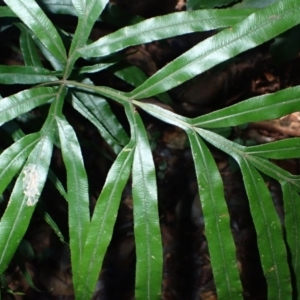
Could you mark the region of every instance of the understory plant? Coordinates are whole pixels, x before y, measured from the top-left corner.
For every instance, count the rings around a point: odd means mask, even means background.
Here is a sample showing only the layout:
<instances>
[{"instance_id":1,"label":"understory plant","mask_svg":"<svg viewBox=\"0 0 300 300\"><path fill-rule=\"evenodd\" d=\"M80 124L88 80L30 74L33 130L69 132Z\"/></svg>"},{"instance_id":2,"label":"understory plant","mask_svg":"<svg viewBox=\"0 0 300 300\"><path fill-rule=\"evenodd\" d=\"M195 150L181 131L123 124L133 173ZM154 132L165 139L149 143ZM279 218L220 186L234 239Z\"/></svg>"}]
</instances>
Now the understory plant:
<instances>
[{"instance_id":1,"label":"understory plant","mask_svg":"<svg viewBox=\"0 0 300 300\"><path fill-rule=\"evenodd\" d=\"M230 227L230 218L225 200L223 182L208 144L230 155L237 163L241 171L256 232L261 264L268 287L268 299L296 299L300 292L300 196L300 177L289 173L269 160L300 158L300 138L290 138L261 145L247 147L233 142L220 134L221 129L257 121L275 119L300 109L300 86L286 88L275 93L258 96L196 118L184 117L167 109L163 106L139 101L154 96L161 102L172 103L168 91L223 62L276 37L300 23L300 2L296 0L279 0L263 8L232 8L208 9L178 12L141 21L119 29L94 41L88 39L96 22L102 22L101 15L109 1L105 0L83 0L62 1L4 0L6 5L0 7L1 32L15 25L20 31L20 52L25 65L0 65L0 84L5 85L16 85L19 91L0 99L0 127L11 135L13 142L0 154L0 193L9 192L10 197L3 210L0 223L0 273L5 273L28 227L46 181L50 178L68 203L68 220L73 284L76 299L91 299L113 231L123 190L131 175L132 185L135 245L136 249L135 299L159 299L161 295L163 251L158 212L156 174L146 130L140 114L141 110L162 121L182 128L187 134L193 156L214 279L219 299L243 299L243 291L236 259L236 249ZM74 110L89 120L97 129L116 155L92 214L89 208L89 190L87 173L83 161L81 147L74 130L64 115L63 107L70 104ZM148 78L136 67L129 65L118 68L118 62L124 58L123 50L129 47L184 34L214 30L212 35L172 61ZM114 74L134 87L129 93L104 86L95 85L89 75L112 67ZM48 108L42 127L25 134L15 123L14 119L38 107ZM264 180L264 174L278 181L281 186L284 203L284 224L280 222L269 191ZM60 148L66 171L66 191L49 167L54 147ZM64 31L50 17L56 14L70 15L79 18L75 32ZM130 128L129 136L112 111L107 98L123 106Z\"/></svg>"}]
</instances>

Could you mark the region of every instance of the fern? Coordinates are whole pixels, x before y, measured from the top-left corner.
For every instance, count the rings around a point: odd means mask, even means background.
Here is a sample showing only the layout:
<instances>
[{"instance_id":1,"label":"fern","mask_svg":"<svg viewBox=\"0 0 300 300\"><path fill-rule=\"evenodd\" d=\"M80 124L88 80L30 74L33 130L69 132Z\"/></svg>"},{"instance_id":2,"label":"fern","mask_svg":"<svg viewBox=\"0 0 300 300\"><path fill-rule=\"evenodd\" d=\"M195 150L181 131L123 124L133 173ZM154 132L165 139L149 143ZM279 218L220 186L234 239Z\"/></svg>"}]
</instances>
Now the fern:
<instances>
[{"instance_id":1,"label":"fern","mask_svg":"<svg viewBox=\"0 0 300 300\"><path fill-rule=\"evenodd\" d=\"M60 146L67 174L67 190L63 192L68 203L70 245L74 287L76 299L91 299L112 234L123 190L131 173L134 217L134 232L137 257L135 295L137 299L160 299L162 276L162 244L159 223L155 169L146 131L137 107L158 119L181 128L187 133L192 150L215 283L219 299L241 299L243 291L236 260L236 250L230 228L230 218L224 198L223 182L208 145L213 145L236 160L241 170L257 235L261 264L268 284L268 299L287 299L288 295L300 293L299 231L300 225L299 197L300 178L274 165L269 159L300 158L300 138L295 138L253 147L242 146L217 134L214 129L235 126L249 122L273 119L298 110L300 103L300 86L288 88L275 93L252 98L226 108L195 118L188 118L169 111L158 105L145 103L138 100L154 96L164 101L170 101L168 91L221 63L276 37L299 23L300 3L296 0L279 0L261 9L214 9L179 12L142 21L120 29L93 42L87 41L92 29L108 2L104 0L73 0L63 7L55 2L39 1L49 12L69 14L78 17L78 24L74 34L67 34L55 26L35 0L4 0L6 6L0 6L0 17L11 21L10 26L17 26L20 30L20 47L25 66L0 66L0 83L7 85L21 84L31 86L0 100L0 124L4 124L29 111L44 104L50 104L48 114L41 128L34 133L22 136L0 154L0 192L5 191L14 177L16 181L0 223L0 273L5 272L28 227L38 199L46 182L54 144ZM141 73L136 67L114 68L115 75L136 87L130 92L123 92L104 86L97 86L88 78L89 73L100 72L118 61L105 63L107 57L128 47L189 33L216 29L215 35L199 43L148 78L143 75L134 76ZM91 217L89 211L89 196L87 175L83 162L81 147L74 130L64 116L63 109L66 99L71 99L72 107L91 122L110 146L117 156L108 174ZM285 216L284 226L286 237L263 179L263 173L279 181L283 192ZM123 105L130 127L129 137L110 108L107 98ZM97 64L81 66L77 59L92 60L97 57ZM43 66L43 61L48 61L49 69ZM287 248L292 255L288 263ZM292 285L291 272L296 279ZM62 191L61 185L56 186Z\"/></svg>"}]
</instances>

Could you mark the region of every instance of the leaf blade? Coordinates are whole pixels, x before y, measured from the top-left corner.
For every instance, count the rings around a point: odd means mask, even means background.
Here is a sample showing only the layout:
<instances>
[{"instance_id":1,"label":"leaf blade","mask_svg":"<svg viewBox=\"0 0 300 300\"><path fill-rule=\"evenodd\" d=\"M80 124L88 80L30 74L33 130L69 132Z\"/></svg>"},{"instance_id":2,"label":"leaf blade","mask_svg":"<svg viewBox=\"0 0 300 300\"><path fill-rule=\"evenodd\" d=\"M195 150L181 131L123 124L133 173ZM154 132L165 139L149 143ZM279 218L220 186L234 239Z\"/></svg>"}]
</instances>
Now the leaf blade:
<instances>
[{"instance_id":1,"label":"leaf blade","mask_svg":"<svg viewBox=\"0 0 300 300\"><path fill-rule=\"evenodd\" d=\"M65 1L57 0L46 0L48 1L42 0L38 0L39 5L46 10L54 14L59 14L68 15L77 16L76 10L75 9L73 5L71 0L63 0Z\"/></svg>"},{"instance_id":2,"label":"leaf blade","mask_svg":"<svg viewBox=\"0 0 300 300\"><path fill-rule=\"evenodd\" d=\"M291 295L292 289L285 244L283 238L282 228L269 191L266 186L261 176L256 169L249 164L244 158L238 161L241 168L246 190L248 196L251 213L256 230L261 262L269 289L268 290L268 299L285 299L286 295Z\"/></svg>"},{"instance_id":3,"label":"leaf blade","mask_svg":"<svg viewBox=\"0 0 300 300\"><path fill-rule=\"evenodd\" d=\"M25 90L11 96L4 98L0 99L0 124L2 124L13 119L18 116L29 111L34 108L47 102L48 101L53 99L56 95L57 89L53 88L45 87L41 87L32 89L29 90Z\"/></svg>"},{"instance_id":4,"label":"leaf blade","mask_svg":"<svg viewBox=\"0 0 300 300\"><path fill-rule=\"evenodd\" d=\"M126 145L129 140L127 135L125 131L112 111L107 101L103 97L74 90L73 93L72 104L74 108L96 126L100 133L107 142L113 149L115 153L119 153L122 145ZM84 83L93 85L93 83L88 79L84 79Z\"/></svg>"},{"instance_id":5,"label":"leaf blade","mask_svg":"<svg viewBox=\"0 0 300 300\"><path fill-rule=\"evenodd\" d=\"M254 97L223 109L198 117L192 120L192 124L195 126L200 126L206 128L212 128L234 126L250 122L254 122L263 120L274 119L298 110L300 101L300 86L293 87L281 90L275 93Z\"/></svg>"},{"instance_id":6,"label":"leaf blade","mask_svg":"<svg viewBox=\"0 0 300 300\"><path fill-rule=\"evenodd\" d=\"M233 239L230 228L230 223L229 214L224 196L224 189L221 177L213 157L206 146L194 130L186 130L189 138L193 156L202 208L204 217L205 227L205 233L208 243L213 273L219 299L242 299L242 289L237 266L235 245Z\"/></svg>"},{"instance_id":7,"label":"leaf blade","mask_svg":"<svg viewBox=\"0 0 300 300\"><path fill-rule=\"evenodd\" d=\"M20 0L3 0L21 20L31 29L42 43L51 53L58 60L62 63L66 62L66 54L64 46L62 41L58 33L52 23L34 0L28 0L24 1ZM47 35L44 33L47 32Z\"/></svg>"},{"instance_id":8,"label":"leaf blade","mask_svg":"<svg viewBox=\"0 0 300 300\"><path fill-rule=\"evenodd\" d=\"M87 1L75 0L71 0L74 6L78 16L78 24L70 46L68 63L67 63L65 71L65 75L68 76L71 72L73 68L75 62L78 56L74 54L78 48L82 47L86 42L89 36L93 26L95 22L105 7L109 0L93 0Z\"/></svg>"},{"instance_id":9,"label":"leaf blade","mask_svg":"<svg viewBox=\"0 0 300 300\"><path fill-rule=\"evenodd\" d=\"M266 144L248 147L245 149L245 153L247 153L258 156L266 158L277 159L283 159L296 158L300 157L299 148L300 150L300 138L289 138L291 139L286 139L268 143Z\"/></svg>"},{"instance_id":10,"label":"leaf blade","mask_svg":"<svg viewBox=\"0 0 300 300\"><path fill-rule=\"evenodd\" d=\"M1 219L0 226L1 237L0 244L0 273L3 273L7 267L19 244L28 226L37 201L45 183L52 153L53 144L48 136L44 136L34 148L28 158L27 162L17 180L15 185L5 212ZM29 178L25 179L28 173L29 171Z\"/></svg>"},{"instance_id":11,"label":"leaf blade","mask_svg":"<svg viewBox=\"0 0 300 300\"><path fill-rule=\"evenodd\" d=\"M242 52L257 46L269 40L296 25L300 22L298 17L300 9L299 4L297 0L284 0L278 1L271 5L254 13L243 21L230 27L198 44L173 61L157 72L144 83L129 94L132 98L139 99L146 98L168 90L200 74L216 65L233 57Z\"/></svg>"},{"instance_id":12,"label":"leaf blade","mask_svg":"<svg viewBox=\"0 0 300 300\"><path fill-rule=\"evenodd\" d=\"M137 112L133 112L133 115L137 129L135 133L136 137L136 148L134 153L132 173L132 193L133 197L134 229L136 248L136 270L135 295L137 299L159 299L161 291L162 269L162 249L158 215L157 198L157 191L155 175L155 169L151 151L144 126Z\"/></svg>"},{"instance_id":13,"label":"leaf blade","mask_svg":"<svg viewBox=\"0 0 300 300\"><path fill-rule=\"evenodd\" d=\"M198 10L200 11L186 12L179 12L171 14L168 16L160 16L146 20L134 25L125 27L113 33L108 35L89 45L79 50L80 54L85 57L94 57L105 56L123 49L127 47L149 42L170 37L197 31L202 31L215 29L230 26L241 20L250 14L254 10L241 10L237 11L231 10Z\"/></svg>"},{"instance_id":14,"label":"leaf blade","mask_svg":"<svg viewBox=\"0 0 300 300\"><path fill-rule=\"evenodd\" d=\"M19 140L12 145L1 153L0 158L0 193L1 195L9 183L16 174L20 169L30 153L33 149L37 143L40 137L39 133L34 133L36 134L31 134L24 137Z\"/></svg>"},{"instance_id":15,"label":"leaf blade","mask_svg":"<svg viewBox=\"0 0 300 300\"><path fill-rule=\"evenodd\" d=\"M131 141L120 153L111 168L106 178L106 181L96 204L91 222L90 227L84 249L83 258L80 267L80 282L76 293L79 300L80 299L91 299L93 291L94 291L107 248L111 240L120 202L123 190L130 174L133 157L135 142Z\"/></svg>"},{"instance_id":16,"label":"leaf blade","mask_svg":"<svg viewBox=\"0 0 300 300\"><path fill-rule=\"evenodd\" d=\"M287 243L290 251L291 268L293 291L293 295L296 299L299 294L300 290L299 272L298 271L300 267L300 243L299 239L300 217L300 212L298 202L299 204L300 198L299 194L294 190L292 185L288 183L281 183L282 190L283 194L284 206L284 222L286 230L286 237Z\"/></svg>"},{"instance_id":17,"label":"leaf blade","mask_svg":"<svg viewBox=\"0 0 300 300\"><path fill-rule=\"evenodd\" d=\"M55 73L43 68L34 66L8 66L0 65L0 83L5 84L33 84L59 80L58 79Z\"/></svg>"},{"instance_id":18,"label":"leaf blade","mask_svg":"<svg viewBox=\"0 0 300 300\"><path fill-rule=\"evenodd\" d=\"M271 177L280 182L287 182L293 185L293 188L298 191L300 191L300 177L292 175L288 172L278 167L274 164L263 158L245 153L246 147L240 145L228 140L217 134L204 129L196 128L195 129L200 135L204 139L222 151L233 157L234 159L238 160L242 157L251 162L253 166L263 173Z\"/></svg>"},{"instance_id":19,"label":"leaf blade","mask_svg":"<svg viewBox=\"0 0 300 300\"><path fill-rule=\"evenodd\" d=\"M90 217L89 216L89 200L87 176L83 162L80 146L75 133L72 127L63 116L56 116L55 118L58 130L62 154L67 173L67 193L69 221L70 248L71 250L71 260L73 272L73 282L75 289L77 286L79 281L80 271L80 263L82 259L82 253L88 230Z\"/></svg>"},{"instance_id":20,"label":"leaf blade","mask_svg":"<svg viewBox=\"0 0 300 300\"><path fill-rule=\"evenodd\" d=\"M21 24L16 24L20 30L21 31L20 40L20 47L23 55L24 61L26 66L33 66L41 68L43 68L43 67L35 45L33 40L31 36L30 30L23 24L19 23Z\"/></svg>"},{"instance_id":21,"label":"leaf blade","mask_svg":"<svg viewBox=\"0 0 300 300\"><path fill-rule=\"evenodd\" d=\"M113 71L114 75L128 83L135 87L139 86L141 84L148 79L148 78L142 70L137 67L133 65L129 65L122 68L120 68L117 64L115 67L109 68ZM164 93L157 95L157 98L163 102L167 104L171 104L172 102L171 98L170 97L167 93ZM113 70L116 69L115 71Z\"/></svg>"}]
</instances>

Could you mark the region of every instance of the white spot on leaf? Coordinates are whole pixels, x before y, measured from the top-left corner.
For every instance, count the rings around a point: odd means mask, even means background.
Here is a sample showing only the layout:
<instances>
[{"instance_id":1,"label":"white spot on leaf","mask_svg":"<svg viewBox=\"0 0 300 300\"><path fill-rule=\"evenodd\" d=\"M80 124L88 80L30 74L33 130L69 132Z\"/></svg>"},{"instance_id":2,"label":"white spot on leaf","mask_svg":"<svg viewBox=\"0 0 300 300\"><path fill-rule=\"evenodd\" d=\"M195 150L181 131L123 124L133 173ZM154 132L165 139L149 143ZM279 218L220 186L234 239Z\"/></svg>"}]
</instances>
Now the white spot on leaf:
<instances>
[{"instance_id":1,"label":"white spot on leaf","mask_svg":"<svg viewBox=\"0 0 300 300\"><path fill-rule=\"evenodd\" d=\"M38 185L38 172L36 169L36 165L32 164L30 164L24 168L23 173L24 177L23 178L23 183L24 195L28 197L26 204L27 206L31 206L35 205L38 200L39 196Z\"/></svg>"}]
</instances>

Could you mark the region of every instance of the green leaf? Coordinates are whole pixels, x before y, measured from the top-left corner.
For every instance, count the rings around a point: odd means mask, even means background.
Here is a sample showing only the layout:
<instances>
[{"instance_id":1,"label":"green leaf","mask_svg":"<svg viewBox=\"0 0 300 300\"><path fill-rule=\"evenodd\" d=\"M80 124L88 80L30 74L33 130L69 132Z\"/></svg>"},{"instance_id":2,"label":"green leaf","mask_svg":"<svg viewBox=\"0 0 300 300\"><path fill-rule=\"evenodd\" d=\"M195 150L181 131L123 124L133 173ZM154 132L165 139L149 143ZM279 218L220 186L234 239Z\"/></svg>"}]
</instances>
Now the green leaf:
<instances>
[{"instance_id":1,"label":"green leaf","mask_svg":"<svg viewBox=\"0 0 300 300\"><path fill-rule=\"evenodd\" d=\"M258 156L267 158L276 159L283 159L296 158L300 157L300 151L299 153L300 145L300 138L289 138L291 139L286 139L268 143L266 144L248 147L245 149L245 153L247 153Z\"/></svg>"},{"instance_id":2,"label":"green leaf","mask_svg":"<svg viewBox=\"0 0 300 300\"><path fill-rule=\"evenodd\" d=\"M50 52L56 59L62 63L66 62L66 54L64 46L62 41L58 33L52 23L34 0L25 0L27 1L19 0L3 0L21 20L30 28L41 42Z\"/></svg>"},{"instance_id":3,"label":"green leaf","mask_svg":"<svg viewBox=\"0 0 300 300\"><path fill-rule=\"evenodd\" d=\"M77 49L84 46L90 34L92 28L95 22L105 7L109 0L91 0L87 1L77 0L71 0L74 6L78 16L78 24L74 35L72 41L71 46L69 52L69 57L65 72L65 75L68 76L72 71L75 62L77 58L77 54L73 56Z\"/></svg>"},{"instance_id":4,"label":"green leaf","mask_svg":"<svg viewBox=\"0 0 300 300\"><path fill-rule=\"evenodd\" d=\"M55 73L48 70L40 67L30 66L10 66L0 65L0 83L5 84L33 84L58 80Z\"/></svg>"},{"instance_id":5,"label":"green leaf","mask_svg":"<svg viewBox=\"0 0 300 300\"><path fill-rule=\"evenodd\" d=\"M73 94L72 97L72 105L74 109L75 109L83 116L92 123L93 123L98 130L101 135L105 140L112 148L115 153L118 154L121 150L121 143L118 142L115 137L111 135L111 134L107 129L95 115ZM87 96L87 94L82 93L83 97ZM112 112L111 114L108 114L108 116L112 116ZM92 97L94 96L88 95L88 97ZM80 98L80 95L76 95L79 96ZM112 128L115 129L117 128Z\"/></svg>"},{"instance_id":6,"label":"green leaf","mask_svg":"<svg viewBox=\"0 0 300 300\"><path fill-rule=\"evenodd\" d=\"M16 182L9 201L0 223L0 233L1 237L0 242L0 274L5 271L15 252L28 227L35 205L39 198L45 183L52 153L52 148L53 146L51 140L48 136L44 136L38 143L32 151Z\"/></svg>"},{"instance_id":7,"label":"green leaf","mask_svg":"<svg viewBox=\"0 0 300 300\"><path fill-rule=\"evenodd\" d=\"M1 153L0 158L0 195L1 195L13 178L21 168L30 153L35 146L38 142L40 138L40 133L34 133L23 137Z\"/></svg>"},{"instance_id":8,"label":"green leaf","mask_svg":"<svg viewBox=\"0 0 300 300\"><path fill-rule=\"evenodd\" d=\"M190 119L177 114L163 108L157 105L146 103L140 102L132 99L132 103L146 111L146 112L159 119L170 124L177 126L183 129L185 129L190 126Z\"/></svg>"},{"instance_id":9,"label":"green leaf","mask_svg":"<svg viewBox=\"0 0 300 300\"><path fill-rule=\"evenodd\" d=\"M16 14L8 7L4 6L0 6L0 18L5 17L16 17Z\"/></svg>"},{"instance_id":10,"label":"green leaf","mask_svg":"<svg viewBox=\"0 0 300 300\"><path fill-rule=\"evenodd\" d=\"M42 54L45 58L47 60L48 60L51 65L54 69L54 70L58 70L62 71L65 65L65 63L59 61L43 44L38 38L37 36L33 34L32 37L32 38Z\"/></svg>"},{"instance_id":11,"label":"green leaf","mask_svg":"<svg viewBox=\"0 0 300 300\"><path fill-rule=\"evenodd\" d=\"M67 173L67 194L69 218L69 230L70 240L71 258L73 278L73 284L76 289L79 282L80 272L80 265L82 258L83 249L89 227L90 216L89 215L89 203L88 184L86 172L83 161L80 146L75 133L73 129L63 117L58 117L57 115L56 120L58 128L62 154Z\"/></svg>"},{"instance_id":12,"label":"green leaf","mask_svg":"<svg viewBox=\"0 0 300 300\"><path fill-rule=\"evenodd\" d=\"M9 121L2 125L1 128L3 128L12 138L15 142L25 136L25 135L18 125L15 121Z\"/></svg>"},{"instance_id":13,"label":"green leaf","mask_svg":"<svg viewBox=\"0 0 300 300\"><path fill-rule=\"evenodd\" d=\"M157 199L157 190L154 164L146 132L140 117L137 112L133 112L135 123L131 125L136 127L135 135L136 143L136 148L134 154L132 174L132 189L133 201L134 223L134 230L136 249L136 279L135 298L152 300L161 298L162 264L162 244L159 223Z\"/></svg>"},{"instance_id":14,"label":"green leaf","mask_svg":"<svg viewBox=\"0 0 300 300\"><path fill-rule=\"evenodd\" d=\"M101 95L108 98L112 99L125 106L129 103L131 103L132 99L126 95L125 94L125 93L119 91L108 87L102 86L95 86L92 84L86 84L81 82L69 81L65 80L65 84L70 87L75 87L80 89L89 93L92 91Z\"/></svg>"},{"instance_id":15,"label":"green leaf","mask_svg":"<svg viewBox=\"0 0 300 300\"><path fill-rule=\"evenodd\" d=\"M135 142L131 141L120 153L111 168L106 178L106 182L98 199L95 207L84 249L82 260L80 266L80 282L77 288L76 295L76 299L91 299L99 275L107 248L111 240L121 198L123 190L128 180L130 173L133 159L133 155L135 146Z\"/></svg>"},{"instance_id":16,"label":"green leaf","mask_svg":"<svg viewBox=\"0 0 300 300\"><path fill-rule=\"evenodd\" d=\"M138 86L144 82L148 78L142 70L137 67L133 65L127 65L123 66L119 64L109 69L114 73L114 75L135 87Z\"/></svg>"},{"instance_id":17,"label":"green leaf","mask_svg":"<svg viewBox=\"0 0 300 300\"><path fill-rule=\"evenodd\" d=\"M115 64L117 62L109 62L107 63L101 63L90 66L86 66L82 67L78 70L78 74L92 73L96 73L100 71L104 70Z\"/></svg>"},{"instance_id":18,"label":"green leaf","mask_svg":"<svg viewBox=\"0 0 300 300\"><path fill-rule=\"evenodd\" d=\"M292 188L299 189L300 179L292 175L264 159L244 153L245 147L236 144L221 137L216 134L203 129L194 128L200 135L213 145L235 158L239 164L243 174L245 186L249 200L250 208L251 212L258 236L258 245L261 256L261 261L265 274L269 288L269 299L284 299L284 295L291 294L290 277L289 270L287 264L286 251L284 243L282 229L269 192L261 176L253 166L257 167L266 174L278 180L282 185L289 184Z\"/></svg>"},{"instance_id":19,"label":"green leaf","mask_svg":"<svg viewBox=\"0 0 300 300\"><path fill-rule=\"evenodd\" d=\"M126 27L99 39L99 40L79 50L80 55L84 57L98 57L105 56L131 46L180 35L183 34L199 31L205 31L230 26L242 20L254 11L252 10L242 10L238 11L232 10L204 10L206 11L179 12L163 16L160 16L143 21L137 24Z\"/></svg>"},{"instance_id":20,"label":"green leaf","mask_svg":"<svg viewBox=\"0 0 300 300\"><path fill-rule=\"evenodd\" d=\"M300 10L299 0L281 0L251 15L243 21L228 28L198 44L173 61L157 72L144 83L129 94L131 96L136 99L146 98L168 90L221 63L247 50L255 47L273 38L296 25L300 22L299 16Z\"/></svg>"},{"instance_id":21,"label":"green leaf","mask_svg":"<svg viewBox=\"0 0 300 300\"><path fill-rule=\"evenodd\" d=\"M202 1L196 0L187 0L187 9L190 10L201 9L219 7L230 4L231 3L236 1L234 0L200 0Z\"/></svg>"},{"instance_id":22,"label":"green leaf","mask_svg":"<svg viewBox=\"0 0 300 300\"><path fill-rule=\"evenodd\" d=\"M229 214L224 196L224 189L221 177L212 155L207 147L194 130L186 130L190 141L197 176L198 186L205 223L205 232L208 243L209 250L214 279L216 286L219 299L242 299L242 288L239 276L237 265L236 251L230 227L230 221Z\"/></svg>"},{"instance_id":23,"label":"green leaf","mask_svg":"<svg viewBox=\"0 0 300 300\"><path fill-rule=\"evenodd\" d=\"M43 104L53 99L56 95L57 89L48 87L41 87L32 89L28 90L25 90L11 96L4 98L0 99L0 124L2 124L13 119L18 116L29 111L34 108Z\"/></svg>"},{"instance_id":24,"label":"green leaf","mask_svg":"<svg viewBox=\"0 0 300 300\"><path fill-rule=\"evenodd\" d=\"M290 113L299 110L300 100L300 86L295 86L297 87L288 88L275 93L254 97L236 104L196 118L191 121L194 126L199 126L207 128L213 128L234 126L250 122L255 122L263 120L274 119Z\"/></svg>"},{"instance_id":25,"label":"green leaf","mask_svg":"<svg viewBox=\"0 0 300 300\"><path fill-rule=\"evenodd\" d=\"M217 148L231 156L237 160L244 158L249 161L251 161L252 165L265 174L277 180L282 183L287 182L293 185L293 188L298 191L300 191L300 176L295 176L286 171L265 159L246 153L246 147L240 145L228 140L217 134L200 128L194 128L200 135L203 138Z\"/></svg>"},{"instance_id":26,"label":"green leaf","mask_svg":"<svg viewBox=\"0 0 300 300\"><path fill-rule=\"evenodd\" d=\"M298 193L294 190L291 184L287 183L281 185L283 194L284 206L284 221L286 236L286 240L288 245L290 256L291 262L292 284L294 290L295 300L299 296L300 290L300 275L299 271L300 267L300 231L300 209L299 205L300 197Z\"/></svg>"},{"instance_id":27,"label":"green leaf","mask_svg":"<svg viewBox=\"0 0 300 300\"><path fill-rule=\"evenodd\" d=\"M68 15L77 16L76 10L75 10L71 0L63 0L65 1L57 0L37 0L38 4L44 9L54 14L61 14Z\"/></svg>"},{"instance_id":28,"label":"green leaf","mask_svg":"<svg viewBox=\"0 0 300 300\"><path fill-rule=\"evenodd\" d=\"M34 42L32 38L32 34L30 30L23 24L19 23L20 24L16 23L17 27L19 28L21 32L20 39L20 47L23 55L24 61L26 66L32 66L40 68L44 68L43 67Z\"/></svg>"},{"instance_id":29,"label":"green leaf","mask_svg":"<svg viewBox=\"0 0 300 300\"><path fill-rule=\"evenodd\" d=\"M58 191L63 197L66 201L67 199L67 193L64 188L64 187L61 182L51 169L49 169L49 171L48 176L50 180Z\"/></svg>"},{"instance_id":30,"label":"green leaf","mask_svg":"<svg viewBox=\"0 0 300 300\"><path fill-rule=\"evenodd\" d=\"M108 0L94 0L84 1L76 0L72 0L72 2L74 6L78 16L79 20L82 20L87 26L87 28L85 28L86 32L83 36L84 38L82 39L87 39L89 34L89 32L95 22L105 7L108 2Z\"/></svg>"},{"instance_id":31,"label":"green leaf","mask_svg":"<svg viewBox=\"0 0 300 300\"><path fill-rule=\"evenodd\" d=\"M267 6L273 3L278 0L243 0L243 1L235 5L234 8L262 8Z\"/></svg>"},{"instance_id":32,"label":"green leaf","mask_svg":"<svg viewBox=\"0 0 300 300\"><path fill-rule=\"evenodd\" d=\"M148 79L148 78L142 70L137 67L133 65L128 65L120 69L118 65L115 66L111 68L111 69L116 76L121 79L135 87L139 86L141 84ZM167 93L163 93L157 96L158 99L167 104L171 104L172 102L171 98L170 97Z\"/></svg>"},{"instance_id":33,"label":"green leaf","mask_svg":"<svg viewBox=\"0 0 300 300\"><path fill-rule=\"evenodd\" d=\"M115 153L119 153L122 145L126 145L128 142L128 137L125 131L111 110L109 105L107 101L102 97L94 94L89 93L85 93L77 91L73 91L72 104L74 108L96 126L100 133L107 142L113 149ZM93 84L89 79L85 79L83 82L87 84Z\"/></svg>"},{"instance_id":34,"label":"green leaf","mask_svg":"<svg viewBox=\"0 0 300 300\"><path fill-rule=\"evenodd\" d=\"M260 258L262 266L268 285L268 299L286 299L286 295L291 295L292 291L290 273L287 261L287 256L286 249L283 237L282 227L277 214L269 191L262 177L256 169L250 165L246 159L240 159L238 162L241 168L242 173L246 190L248 196L250 209L257 235L258 248L260 253Z\"/></svg>"},{"instance_id":35,"label":"green leaf","mask_svg":"<svg viewBox=\"0 0 300 300\"><path fill-rule=\"evenodd\" d=\"M293 175L279 167L267 160L256 156L249 155L249 156L245 155L245 156L251 163L254 166L260 171L265 174L273 178L281 183L285 183L287 182L292 185L295 190L299 192L300 192L300 176L297 176Z\"/></svg>"},{"instance_id":36,"label":"green leaf","mask_svg":"<svg viewBox=\"0 0 300 300\"><path fill-rule=\"evenodd\" d=\"M63 235L58 226L49 213L45 212L44 213L44 219L46 223L50 226L60 240L61 242L65 242L64 236Z\"/></svg>"}]
</instances>

